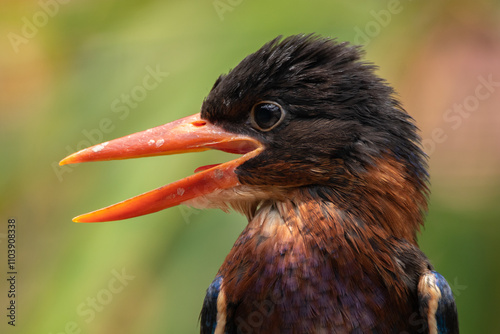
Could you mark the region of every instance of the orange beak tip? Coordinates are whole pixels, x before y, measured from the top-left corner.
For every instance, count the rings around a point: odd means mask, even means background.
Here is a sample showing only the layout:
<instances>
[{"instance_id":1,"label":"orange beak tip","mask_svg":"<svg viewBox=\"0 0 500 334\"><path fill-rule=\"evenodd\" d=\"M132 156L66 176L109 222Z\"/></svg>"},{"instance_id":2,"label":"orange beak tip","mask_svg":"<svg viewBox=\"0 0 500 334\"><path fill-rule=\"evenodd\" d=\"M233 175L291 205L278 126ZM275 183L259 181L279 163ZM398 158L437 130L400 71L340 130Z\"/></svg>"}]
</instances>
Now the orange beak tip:
<instances>
[{"instance_id":1,"label":"orange beak tip","mask_svg":"<svg viewBox=\"0 0 500 334\"><path fill-rule=\"evenodd\" d=\"M113 221L111 220L102 220L95 216L95 211L93 212L91 212L79 215L73 218L72 221L76 223L90 223L106 221Z\"/></svg>"},{"instance_id":2,"label":"orange beak tip","mask_svg":"<svg viewBox=\"0 0 500 334\"><path fill-rule=\"evenodd\" d=\"M61 166L69 164L78 163L78 161L75 161L74 155L76 154L71 154L63 159L59 162L59 166Z\"/></svg>"},{"instance_id":3,"label":"orange beak tip","mask_svg":"<svg viewBox=\"0 0 500 334\"><path fill-rule=\"evenodd\" d=\"M74 217L72 220L73 222L78 223L83 223L83 221L81 219L82 215L81 215Z\"/></svg>"},{"instance_id":4,"label":"orange beak tip","mask_svg":"<svg viewBox=\"0 0 500 334\"><path fill-rule=\"evenodd\" d=\"M67 160L69 159L65 158L63 159L59 162L59 166L62 166L68 164Z\"/></svg>"}]
</instances>

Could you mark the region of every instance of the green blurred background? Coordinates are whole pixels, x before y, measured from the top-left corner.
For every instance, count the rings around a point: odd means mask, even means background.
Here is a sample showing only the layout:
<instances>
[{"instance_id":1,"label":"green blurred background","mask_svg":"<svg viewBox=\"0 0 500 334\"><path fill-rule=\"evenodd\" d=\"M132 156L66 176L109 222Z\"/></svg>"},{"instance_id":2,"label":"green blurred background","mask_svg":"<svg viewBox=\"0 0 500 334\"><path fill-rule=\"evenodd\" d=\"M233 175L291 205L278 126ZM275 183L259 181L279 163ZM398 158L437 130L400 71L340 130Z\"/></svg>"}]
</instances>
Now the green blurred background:
<instances>
[{"instance_id":1,"label":"green blurred background","mask_svg":"<svg viewBox=\"0 0 500 334\"><path fill-rule=\"evenodd\" d=\"M396 88L405 107L418 122L431 160L432 194L426 227L418 240L438 270L448 279L456 296L462 333L500 333L499 302L500 200L500 91L500 34L500 7L497 1L355 1L259 1L239 0L203 1L69 1L43 0L39 1L2 0L0 15L0 131L1 144L0 183L0 268L1 333L197 333L198 317L205 291L245 223L244 217L215 210L201 211L180 207L126 221L100 224L72 224L71 217L108 205L189 175L197 167L229 158L218 152L58 167L56 162L77 149L155 126L197 112L217 76L234 67L242 58L276 36L312 32L366 45L367 59L380 66L379 73ZM7 325L6 238L8 217L17 219L18 272L16 328ZM155 89L142 90L144 77L153 69L164 73ZM136 94L129 106L124 108L123 95Z\"/></svg>"}]
</instances>

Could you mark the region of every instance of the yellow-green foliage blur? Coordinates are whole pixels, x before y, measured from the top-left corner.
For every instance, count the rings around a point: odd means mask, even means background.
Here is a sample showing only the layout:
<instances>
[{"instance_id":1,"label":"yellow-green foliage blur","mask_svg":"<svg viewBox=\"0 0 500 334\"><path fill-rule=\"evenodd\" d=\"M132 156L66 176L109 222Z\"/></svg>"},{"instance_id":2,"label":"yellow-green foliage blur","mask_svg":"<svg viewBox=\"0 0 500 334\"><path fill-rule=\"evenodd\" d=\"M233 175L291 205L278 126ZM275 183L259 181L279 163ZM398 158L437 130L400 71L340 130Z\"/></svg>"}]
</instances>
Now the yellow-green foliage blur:
<instances>
[{"instance_id":1,"label":"yellow-green foliage blur","mask_svg":"<svg viewBox=\"0 0 500 334\"><path fill-rule=\"evenodd\" d=\"M462 333L500 333L499 301L500 198L500 7L496 1L285 1L243 0L191 1L3 0L0 7L0 332L29 334L194 333L199 331L198 317L205 291L245 223L244 217L215 210L201 211L180 207L125 221L99 224L75 224L71 217L126 199L191 174L197 166L229 160L227 153L211 152L133 160L91 163L58 167L58 161L76 149L156 126L197 112L218 75L232 69L242 58L276 36L313 32L366 46L366 58L380 66L379 73L395 87L405 108L417 120L430 161L432 188L428 218L418 241L439 272L446 277L455 293ZM15 298L9 298L8 225L9 218L16 220ZM15 326L8 325L10 301L15 300Z\"/></svg>"}]
</instances>

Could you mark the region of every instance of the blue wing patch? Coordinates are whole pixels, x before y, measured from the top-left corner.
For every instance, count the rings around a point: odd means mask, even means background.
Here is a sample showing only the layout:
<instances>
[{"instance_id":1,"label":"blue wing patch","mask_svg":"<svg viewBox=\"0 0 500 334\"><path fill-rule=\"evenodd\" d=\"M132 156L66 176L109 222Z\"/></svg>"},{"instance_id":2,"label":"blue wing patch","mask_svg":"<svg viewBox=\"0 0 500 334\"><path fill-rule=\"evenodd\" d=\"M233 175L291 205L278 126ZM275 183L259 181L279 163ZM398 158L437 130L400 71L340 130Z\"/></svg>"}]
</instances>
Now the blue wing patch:
<instances>
[{"instance_id":1,"label":"blue wing patch","mask_svg":"<svg viewBox=\"0 0 500 334\"><path fill-rule=\"evenodd\" d=\"M201 334L214 334L217 324L217 301L220 291L222 280L221 276L217 275L214 280L208 288L207 291L200 316L201 322L200 320Z\"/></svg>"},{"instance_id":2,"label":"blue wing patch","mask_svg":"<svg viewBox=\"0 0 500 334\"><path fill-rule=\"evenodd\" d=\"M418 286L418 294L420 307L420 311L426 322L430 334L459 334L457 311L453 295L450 287L444 277L435 271L430 271L421 276Z\"/></svg>"}]
</instances>

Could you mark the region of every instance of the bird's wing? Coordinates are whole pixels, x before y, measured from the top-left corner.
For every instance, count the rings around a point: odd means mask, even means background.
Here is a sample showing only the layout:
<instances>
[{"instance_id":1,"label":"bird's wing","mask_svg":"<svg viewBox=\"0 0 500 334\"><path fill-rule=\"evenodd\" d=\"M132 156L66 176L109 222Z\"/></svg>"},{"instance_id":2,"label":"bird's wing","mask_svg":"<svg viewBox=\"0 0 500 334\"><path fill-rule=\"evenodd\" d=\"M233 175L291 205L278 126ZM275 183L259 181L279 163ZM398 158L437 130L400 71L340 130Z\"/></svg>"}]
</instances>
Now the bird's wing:
<instances>
[{"instance_id":1,"label":"bird's wing","mask_svg":"<svg viewBox=\"0 0 500 334\"><path fill-rule=\"evenodd\" d=\"M422 314L429 330L429 334L459 334L457 311L452 291L449 285L443 276L434 271L428 271L420 277L418 287L418 296L421 316Z\"/></svg>"},{"instance_id":2,"label":"bird's wing","mask_svg":"<svg viewBox=\"0 0 500 334\"><path fill-rule=\"evenodd\" d=\"M201 334L214 334L217 326L217 300L219 296L221 286L222 278L218 274L207 290L206 296L204 301L202 310L200 316L201 323L200 324L201 330Z\"/></svg>"}]
</instances>

